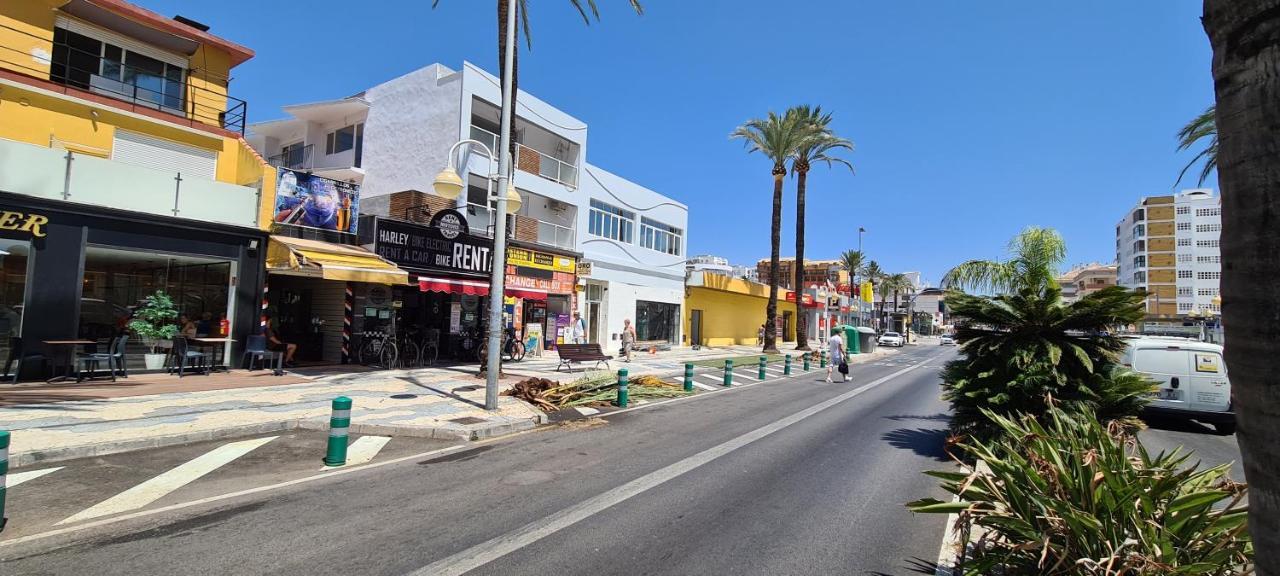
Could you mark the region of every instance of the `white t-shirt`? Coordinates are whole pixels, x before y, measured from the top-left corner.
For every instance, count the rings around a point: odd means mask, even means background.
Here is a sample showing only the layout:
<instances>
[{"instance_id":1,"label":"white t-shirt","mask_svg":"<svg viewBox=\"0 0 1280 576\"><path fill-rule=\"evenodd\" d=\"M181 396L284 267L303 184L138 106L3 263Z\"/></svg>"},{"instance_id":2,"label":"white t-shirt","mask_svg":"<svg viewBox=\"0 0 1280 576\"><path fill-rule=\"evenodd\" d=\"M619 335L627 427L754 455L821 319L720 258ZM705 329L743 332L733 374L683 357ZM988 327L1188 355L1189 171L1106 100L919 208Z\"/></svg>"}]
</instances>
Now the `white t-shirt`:
<instances>
[{"instance_id":1,"label":"white t-shirt","mask_svg":"<svg viewBox=\"0 0 1280 576\"><path fill-rule=\"evenodd\" d=\"M832 335L828 340L827 344L829 351L829 355L835 363L842 355L841 351L843 346L843 341L839 335Z\"/></svg>"}]
</instances>

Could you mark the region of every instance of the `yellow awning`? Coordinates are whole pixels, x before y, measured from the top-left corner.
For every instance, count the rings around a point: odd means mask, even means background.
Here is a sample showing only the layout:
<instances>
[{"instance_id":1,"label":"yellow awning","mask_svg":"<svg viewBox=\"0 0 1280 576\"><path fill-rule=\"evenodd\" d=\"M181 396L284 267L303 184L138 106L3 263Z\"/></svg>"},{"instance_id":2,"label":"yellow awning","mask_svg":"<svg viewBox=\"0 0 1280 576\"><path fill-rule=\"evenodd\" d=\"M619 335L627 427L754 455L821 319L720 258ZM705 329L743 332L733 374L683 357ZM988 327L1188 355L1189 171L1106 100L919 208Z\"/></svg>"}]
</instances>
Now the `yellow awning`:
<instances>
[{"instance_id":1,"label":"yellow awning","mask_svg":"<svg viewBox=\"0 0 1280 576\"><path fill-rule=\"evenodd\" d=\"M320 278L331 280L363 282L396 285L408 285L408 273L388 261L361 247L336 244L319 241L279 236L271 236L267 251L266 268L271 273Z\"/></svg>"}]
</instances>

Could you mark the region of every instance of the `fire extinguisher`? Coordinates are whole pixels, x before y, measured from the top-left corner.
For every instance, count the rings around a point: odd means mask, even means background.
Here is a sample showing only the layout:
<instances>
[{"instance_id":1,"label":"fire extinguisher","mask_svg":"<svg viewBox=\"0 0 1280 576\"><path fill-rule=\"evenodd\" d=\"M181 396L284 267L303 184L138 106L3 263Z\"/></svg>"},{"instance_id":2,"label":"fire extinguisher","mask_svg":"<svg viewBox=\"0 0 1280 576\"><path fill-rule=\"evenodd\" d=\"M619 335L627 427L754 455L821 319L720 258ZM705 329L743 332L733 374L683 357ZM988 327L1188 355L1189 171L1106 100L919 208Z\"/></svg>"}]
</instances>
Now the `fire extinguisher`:
<instances>
[{"instance_id":1,"label":"fire extinguisher","mask_svg":"<svg viewBox=\"0 0 1280 576\"><path fill-rule=\"evenodd\" d=\"M230 321L225 317L220 320L219 329L220 335L225 337L229 335Z\"/></svg>"}]
</instances>

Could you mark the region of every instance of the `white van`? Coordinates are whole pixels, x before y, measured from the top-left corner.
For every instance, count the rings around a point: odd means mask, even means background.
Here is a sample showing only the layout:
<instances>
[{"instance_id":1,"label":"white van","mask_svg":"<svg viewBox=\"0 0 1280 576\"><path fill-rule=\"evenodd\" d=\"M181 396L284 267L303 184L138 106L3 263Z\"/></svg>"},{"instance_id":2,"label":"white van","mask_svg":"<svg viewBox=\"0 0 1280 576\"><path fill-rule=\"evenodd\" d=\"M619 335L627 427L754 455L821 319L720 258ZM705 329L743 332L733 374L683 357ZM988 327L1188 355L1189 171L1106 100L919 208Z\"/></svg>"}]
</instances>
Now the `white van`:
<instances>
[{"instance_id":1,"label":"white van","mask_svg":"<svg viewBox=\"0 0 1280 576\"><path fill-rule=\"evenodd\" d=\"M1158 382L1158 389L1147 407L1148 412L1182 416L1213 425L1220 434L1233 434L1235 429L1235 418L1232 410L1231 389L1220 345L1182 338L1145 336L1128 339L1128 347L1122 357L1122 364Z\"/></svg>"}]
</instances>

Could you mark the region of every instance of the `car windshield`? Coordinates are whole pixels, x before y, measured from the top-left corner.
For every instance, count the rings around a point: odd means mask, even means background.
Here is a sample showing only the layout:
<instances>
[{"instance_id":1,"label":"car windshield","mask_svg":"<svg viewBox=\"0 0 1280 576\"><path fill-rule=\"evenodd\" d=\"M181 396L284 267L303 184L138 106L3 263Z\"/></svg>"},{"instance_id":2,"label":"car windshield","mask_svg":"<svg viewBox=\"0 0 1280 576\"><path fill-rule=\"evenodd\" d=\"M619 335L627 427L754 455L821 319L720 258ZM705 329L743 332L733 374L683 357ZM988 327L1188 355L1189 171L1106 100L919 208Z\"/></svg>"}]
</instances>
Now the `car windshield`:
<instances>
[{"instance_id":1,"label":"car windshield","mask_svg":"<svg viewBox=\"0 0 1280 576\"><path fill-rule=\"evenodd\" d=\"M899 337L900 335L899 333L893 332L887 332L882 336L887 337Z\"/></svg>"}]
</instances>

